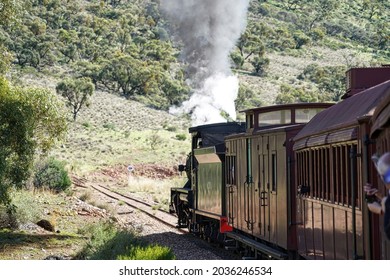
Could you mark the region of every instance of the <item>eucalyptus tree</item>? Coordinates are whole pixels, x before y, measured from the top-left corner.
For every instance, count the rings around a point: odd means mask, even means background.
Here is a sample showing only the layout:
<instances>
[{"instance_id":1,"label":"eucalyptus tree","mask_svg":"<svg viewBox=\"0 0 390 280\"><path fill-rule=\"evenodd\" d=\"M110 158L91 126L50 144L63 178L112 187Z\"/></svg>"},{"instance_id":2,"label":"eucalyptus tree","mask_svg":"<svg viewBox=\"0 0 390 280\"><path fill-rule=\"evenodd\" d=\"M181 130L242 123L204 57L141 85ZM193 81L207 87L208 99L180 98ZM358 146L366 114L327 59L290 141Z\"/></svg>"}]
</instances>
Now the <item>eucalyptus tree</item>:
<instances>
[{"instance_id":1,"label":"eucalyptus tree","mask_svg":"<svg viewBox=\"0 0 390 280\"><path fill-rule=\"evenodd\" d=\"M25 5L27 1L23 1L19 0L20 1L10 0L0 0L0 26L9 24L11 22L17 19L19 15L24 9L24 5Z\"/></svg>"},{"instance_id":2,"label":"eucalyptus tree","mask_svg":"<svg viewBox=\"0 0 390 280\"><path fill-rule=\"evenodd\" d=\"M89 106L89 97L93 94L94 90L94 86L90 78L84 77L80 78L67 78L61 81L56 87L57 93L64 97L66 101L67 106L71 108L73 117L73 121L76 121L77 115L81 109L81 108L85 106Z\"/></svg>"},{"instance_id":3,"label":"eucalyptus tree","mask_svg":"<svg viewBox=\"0 0 390 280\"><path fill-rule=\"evenodd\" d=\"M4 78L0 77L0 204L6 205L9 213L13 213L16 209L13 207L9 192L12 188L23 188L30 175L34 160L37 156L44 155L52 148L56 141L62 138L66 131L67 124L63 107L63 102L60 101L56 95L46 89L13 87Z\"/></svg>"}]
</instances>

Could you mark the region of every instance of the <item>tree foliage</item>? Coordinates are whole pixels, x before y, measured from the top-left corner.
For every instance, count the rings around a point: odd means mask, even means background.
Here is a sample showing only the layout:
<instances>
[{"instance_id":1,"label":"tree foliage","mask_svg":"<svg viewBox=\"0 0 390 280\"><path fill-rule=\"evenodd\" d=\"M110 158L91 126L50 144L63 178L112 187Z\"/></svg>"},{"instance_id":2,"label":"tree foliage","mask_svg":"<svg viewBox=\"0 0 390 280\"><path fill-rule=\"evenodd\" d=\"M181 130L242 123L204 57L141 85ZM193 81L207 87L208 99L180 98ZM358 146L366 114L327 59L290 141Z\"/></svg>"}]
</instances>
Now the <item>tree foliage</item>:
<instances>
[{"instance_id":1,"label":"tree foliage","mask_svg":"<svg viewBox=\"0 0 390 280\"><path fill-rule=\"evenodd\" d=\"M63 136L66 129L66 120L63 115L62 104L55 95L45 89L12 87L5 79L0 77L0 203L11 207L11 200L9 196L9 190L14 187L22 188L29 177L35 157L47 153L57 140Z\"/></svg>"},{"instance_id":2,"label":"tree foliage","mask_svg":"<svg viewBox=\"0 0 390 280\"><path fill-rule=\"evenodd\" d=\"M0 0L0 26L3 25L9 24L9 23L17 18L18 14L22 12L23 8L23 1L7 0Z\"/></svg>"},{"instance_id":3,"label":"tree foliage","mask_svg":"<svg viewBox=\"0 0 390 280\"><path fill-rule=\"evenodd\" d=\"M28 13L18 23L0 28L0 39L14 56L14 62L22 67L33 67L40 71L56 65L65 65L76 72L76 76L82 76L91 78L96 88L108 89L114 93L130 98L144 102L151 106L162 109L166 109L172 104L176 104L185 98L189 91L185 83L185 77L181 74L183 66L179 64L177 58L178 50L173 47L166 32L165 24L159 12L159 1L152 0L144 1L105 1L95 0L87 1L31 0L31 6Z\"/></svg>"},{"instance_id":4,"label":"tree foliage","mask_svg":"<svg viewBox=\"0 0 390 280\"><path fill-rule=\"evenodd\" d=\"M161 109L165 109L186 99L190 90L185 82L184 65L179 62L180 44L175 45L170 42L167 25L159 10L160 0L93 0L85 1L69 0L65 1L55 0L0 0L0 45L4 45L6 52L13 58L8 60L22 68L33 67L45 73L49 70L64 67L77 77L90 77L96 89L106 89L129 98L143 102L150 106ZM267 59L273 53L299 56L305 53L305 49L311 46L334 48L352 48L371 52L373 59L385 61L390 57L390 47L389 1L381 0L285 0L277 1L251 0L247 26L237 43L237 47L232 51L231 58L235 68L262 76L265 72ZM15 21L15 17L24 11L28 6L28 12ZM0 71L8 65L0 58ZM323 85L318 85L318 90L322 90ZM304 80L315 83L312 79Z\"/></svg>"},{"instance_id":5,"label":"tree foliage","mask_svg":"<svg viewBox=\"0 0 390 280\"><path fill-rule=\"evenodd\" d=\"M71 185L71 181L69 177L68 173L65 168L65 163L57 160L53 158L49 158L48 160L38 165L34 177L33 183L35 188L47 188L58 192L67 190Z\"/></svg>"},{"instance_id":6,"label":"tree foliage","mask_svg":"<svg viewBox=\"0 0 390 280\"><path fill-rule=\"evenodd\" d=\"M309 64L298 77L298 79L310 81L317 85L317 87L320 93L326 96L330 99L328 100L339 101L342 95L345 91L345 73L347 69L345 66L328 66L322 67L316 64Z\"/></svg>"},{"instance_id":7,"label":"tree foliage","mask_svg":"<svg viewBox=\"0 0 390 280\"><path fill-rule=\"evenodd\" d=\"M251 63L255 71L256 75L261 76L265 75L265 73L269 65L270 61L269 59L261 56L256 56L252 61L251 59Z\"/></svg>"},{"instance_id":8,"label":"tree foliage","mask_svg":"<svg viewBox=\"0 0 390 280\"><path fill-rule=\"evenodd\" d=\"M82 77L84 78L69 78L65 79L58 84L56 88L57 93L64 97L68 106L72 109L73 121L76 121L77 115L82 107L89 105L89 97L93 94L94 90L94 86L90 78Z\"/></svg>"},{"instance_id":9,"label":"tree foliage","mask_svg":"<svg viewBox=\"0 0 390 280\"><path fill-rule=\"evenodd\" d=\"M259 93L257 93L246 84L244 84L246 83L240 84L238 95L236 101L235 99L235 104L236 110L240 111L245 109L259 107L262 105L262 101Z\"/></svg>"},{"instance_id":10,"label":"tree foliage","mask_svg":"<svg viewBox=\"0 0 390 280\"><path fill-rule=\"evenodd\" d=\"M293 86L286 84L282 84L280 88L280 92L276 98L276 104L284 104L301 103L318 102L322 102L329 101L329 97L325 94L321 94L321 93L315 90L303 87L304 86Z\"/></svg>"}]
</instances>

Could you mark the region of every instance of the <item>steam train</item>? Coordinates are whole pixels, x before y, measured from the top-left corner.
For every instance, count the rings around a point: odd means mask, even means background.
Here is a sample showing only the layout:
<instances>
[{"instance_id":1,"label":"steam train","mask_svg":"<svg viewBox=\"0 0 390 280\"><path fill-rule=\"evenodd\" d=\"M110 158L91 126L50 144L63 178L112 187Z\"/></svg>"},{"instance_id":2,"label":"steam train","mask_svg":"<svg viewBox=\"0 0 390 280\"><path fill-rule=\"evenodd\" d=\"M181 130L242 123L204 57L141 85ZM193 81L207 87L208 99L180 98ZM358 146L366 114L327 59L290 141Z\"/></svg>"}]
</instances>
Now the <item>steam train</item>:
<instances>
[{"instance_id":1,"label":"steam train","mask_svg":"<svg viewBox=\"0 0 390 280\"><path fill-rule=\"evenodd\" d=\"M304 103L277 105L245 110L246 123L225 123L205 125L190 128L192 147L185 165L180 165L178 170L187 172L188 182L181 188L172 188L170 210L178 216L178 227L187 227L189 231L205 239L223 244L226 248L240 253L243 258L256 259L390 259L390 241L386 239L382 229L382 218L368 211L363 186L367 181L376 186L385 195L385 187L378 176L371 158L375 155L390 151L390 67L354 68L347 71L347 91L339 103Z\"/></svg>"}]
</instances>

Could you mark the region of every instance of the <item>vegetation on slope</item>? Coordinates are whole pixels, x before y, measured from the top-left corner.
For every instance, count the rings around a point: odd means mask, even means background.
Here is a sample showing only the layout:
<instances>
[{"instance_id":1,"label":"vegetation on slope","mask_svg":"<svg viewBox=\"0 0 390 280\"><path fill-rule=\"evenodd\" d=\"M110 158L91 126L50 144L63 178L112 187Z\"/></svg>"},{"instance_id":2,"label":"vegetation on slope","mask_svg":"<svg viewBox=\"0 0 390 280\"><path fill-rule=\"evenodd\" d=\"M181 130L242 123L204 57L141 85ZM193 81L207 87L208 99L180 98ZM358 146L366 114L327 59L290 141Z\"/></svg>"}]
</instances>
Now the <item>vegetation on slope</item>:
<instances>
[{"instance_id":1,"label":"vegetation on slope","mask_svg":"<svg viewBox=\"0 0 390 280\"><path fill-rule=\"evenodd\" d=\"M14 55L13 63L20 69L32 68L47 75L53 75L58 79L65 77L89 77L98 89L107 90L141 102L151 107L166 110L172 105L177 105L187 98L190 90L186 84L185 66L180 61L180 46L172 43L168 24L160 13L159 6L164 1L154 0L121 1L29 0L29 7L19 21L0 29L0 42ZM337 100L343 88L342 82L329 85L328 81L341 80L346 69L353 66L377 65L389 62L389 3L383 0L368 1L362 0L349 1L323 0L286 0L280 1L252 0L249 7L247 28L231 55L232 62L245 90L240 92L253 91L253 99L247 100L245 105L253 106L274 103L278 93L285 94L286 85L292 86L294 90L303 91L313 96L324 95L323 99ZM278 102L305 101L279 97ZM317 72L315 79L304 74L313 70ZM238 101L237 107L245 106Z\"/></svg>"},{"instance_id":2,"label":"vegetation on slope","mask_svg":"<svg viewBox=\"0 0 390 280\"><path fill-rule=\"evenodd\" d=\"M50 154L65 161L68 169L75 174L117 165L155 163L168 166L184 161L189 148L187 137L188 120L179 120L166 112L171 105L178 105L189 97L191 90L187 84L186 66L180 60L180 43L173 44L168 25L158 9L163 0L23 0L0 0L0 105L5 109L0 111L0 156L7 159L0 162L0 203L11 206L10 190L17 186L27 186L33 161L43 150L47 150L57 135L53 134L44 146L38 145L39 135L45 139L53 123L51 112L56 111L50 100L60 101L53 97L57 85L69 85L71 81L88 81L89 89L95 88L89 107L84 108L84 103L69 113L74 122L70 125L66 140ZM240 80L240 89L236 104L236 110L277 103L338 100L343 93L345 71L352 66L374 66L390 63L389 30L390 3L384 0L280 0L251 0L248 15L248 25L231 54L231 64ZM0 219L24 223L37 217L21 218L26 209L30 210L28 205L18 209L6 207L0 209ZM14 240L16 235L28 243L37 238L4 231L1 240ZM36 124L22 126L25 130L7 124L15 121ZM63 119L58 118L58 132L66 127ZM70 234L61 239L74 241L81 239ZM104 243L112 237L121 236L116 230ZM126 252L119 258L134 258ZM93 252L84 252L84 257L91 258ZM38 85L46 89L33 89L30 85ZM13 87L17 85L29 85L29 88ZM49 100L46 105L36 100ZM24 142L17 135L27 136ZM37 108L42 118L34 113ZM15 114L18 109L22 114Z\"/></svg>"}]
</instances>

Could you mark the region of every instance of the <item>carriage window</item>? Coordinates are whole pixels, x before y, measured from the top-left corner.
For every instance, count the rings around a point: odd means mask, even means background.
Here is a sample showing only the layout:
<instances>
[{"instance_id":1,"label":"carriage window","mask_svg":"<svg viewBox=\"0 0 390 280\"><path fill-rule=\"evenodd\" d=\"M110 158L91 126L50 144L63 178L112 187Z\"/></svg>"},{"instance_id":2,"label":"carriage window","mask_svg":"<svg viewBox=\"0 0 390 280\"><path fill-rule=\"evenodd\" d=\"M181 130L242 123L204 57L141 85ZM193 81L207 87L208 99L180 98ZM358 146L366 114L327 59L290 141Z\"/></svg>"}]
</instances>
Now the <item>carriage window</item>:
<instances>
[{"instance_id":1,"label":"carriage window","mask_svg":"<svg viewBox=\"0 0 390 280\"><path fill-rule=\"evenodd\" d=\"M295 122L298 123L306 123L310 121L316 114L323 110L323 108L309 108L305 109L296 109L295 112Z\"/></svg>"},{"instance_id":2,"label":"carriage window","mask_svg":"<svg viewBox=\"0 0 390 280\"><path fill-rule=\"evenodd\" d=\"M246 128L249 129L254 127L254 115L252 114L250 114L246 116Z\"/></svg>"},{"instance_id":3,"label":"carriage window","mask_svg":"<svg viewBox=\"0 0 390 280\"><path fill-rule=\"evenodd\" d=\"M277 159L276 154L272 154L272 159L271 157L272 163L271 163L272 165L272 191L276 191L277 181Z\"/></svg>"},{"instance_id":4,"label":"carriage window","mask_svg":"<svg viewBox=\"0 0 390 280\"><path fill-rule=\"evenodd\" d=\"M258 125L259 127L271 125L286 124L292 123L291 122L291 110L278 110L280 111L275 111L263 113L258 114Z\"/></svg>"},{"instance_id":5,"label":"carriage window","mask_svg":"<svg viewBox=\"0 0 390 280\"><path fill-rule=\"evenodd\" d=\"M226 183L229 185L236 185L236 156L227 156L226 159Z\"/></svg>"},{"instance_id":6,"label":"carriage window","mask_svg":"<svg viewBox=\"0 0 390 280\"><path fill-rule=\"evenodd\" d=\"M251 183L253 182L252 173L252 150L251 148L252 142L250 138L248 138L246 139L246 143L247 161L247 183Z\"/></svg>"},{"instance_id":7,"label":"carriage window","mask_svg":"<svg viewBox=\"0 0 390 280\"><path fill-rule=\"evenodd\" d=\"M320 147L310 148L297 152L297 186L304 187L309 191L303 194L312 198L329 202L345 206L352 206L352 188L354 188L355 198L355 204L360 208L361 194L357 191L360 187L359 181L357 163L350 158L350 150L358 148L356 143L347 143L340 145L329 145Z\"/></svg>"}]
</instances>

